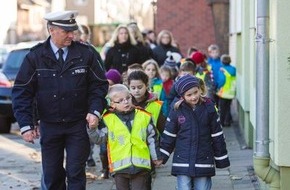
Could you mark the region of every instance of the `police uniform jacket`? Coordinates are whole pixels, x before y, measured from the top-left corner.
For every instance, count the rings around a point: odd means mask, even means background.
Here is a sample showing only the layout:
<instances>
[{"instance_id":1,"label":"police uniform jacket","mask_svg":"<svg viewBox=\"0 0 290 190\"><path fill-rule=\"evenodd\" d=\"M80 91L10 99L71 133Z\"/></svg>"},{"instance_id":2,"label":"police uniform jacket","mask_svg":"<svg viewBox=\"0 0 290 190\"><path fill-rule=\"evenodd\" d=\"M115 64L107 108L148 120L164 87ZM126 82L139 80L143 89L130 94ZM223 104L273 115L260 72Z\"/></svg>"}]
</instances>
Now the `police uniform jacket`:
<instances>
[{"instance_id":1,"label":"police uniform jacket","mask_svg":"<svg viewBox=\"0 0 290 190\"><path fill-rule=\"evenodd\" d=\"M172 167L172 175L185 175L193 177L215 176L215 167L220 168L224 168L230 166L224 137L221 125L220 124L218 115L214 105L208 98L206 101L196 105L194 110L187 104L184 101L176 111L172 109L165 125L165 129L161 137L161 142L160 146L164 161L165 164L174 149L174 153Z\"/></svg>"},{"instance_id":2,"label":"police uniform jacket","mask_svg":"<svg viewBox=\"0 0 290 190\"><path fill-rule=\"evenodd\" d=\"M87 113L91 113L100 116L106 103L105 97L108 90L108 83L106 79L104 71L97 58L99 56L88 45L77 42L73 42L68 48L68 53L64 65L60 65L50 46L50 36L48 40L33 47L27 55L24 60L15 81L15 84L12 90L13 110L20 127L28 126L32 126L32 100L36 98L39 120L47 122L70 122L85 119Z\"/></svg>"}]
</instances>

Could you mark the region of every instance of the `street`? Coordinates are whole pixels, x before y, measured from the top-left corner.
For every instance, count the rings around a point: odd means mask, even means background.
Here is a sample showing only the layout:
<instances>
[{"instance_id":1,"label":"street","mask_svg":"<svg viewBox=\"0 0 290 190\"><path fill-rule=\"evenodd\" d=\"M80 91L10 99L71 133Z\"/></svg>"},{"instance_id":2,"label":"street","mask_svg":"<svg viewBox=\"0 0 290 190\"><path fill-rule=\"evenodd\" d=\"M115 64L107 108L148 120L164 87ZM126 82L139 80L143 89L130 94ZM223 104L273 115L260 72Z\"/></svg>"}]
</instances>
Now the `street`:
<instances>
[{"instance_id":1,"label":"street","mask_svg":"<svg viewBox=\"0 0 290 190\"><path fill-rule=\"evenodd\" d=\"M14 123L11 134L6 134L0 135L0 190L36 190L40 189L41 169L41 160L39 140L36 140L34 144L25 143L19 134L18 127ZM260 186L256 176L254 175L252 159L253 150L247 148L243 143L242 135L239 132L236 121L231 127L224 128L225 135L231 163L231 167L227 169L217 169L216 175L212 179L213 185L212 189L217 190L260 190ZM100 189L105 190L112 190L116 189L114 185L113 178L106 180L99 179L101 165L98 154L99 147L95 145L94 155L97 165L96 167L87 168L87 189L90 190ZM176 178L170 175L171 165L171 159L165 165L156 169L156 177L153 181L153 190L175 190Z\"/></svg>"}]
</instances>

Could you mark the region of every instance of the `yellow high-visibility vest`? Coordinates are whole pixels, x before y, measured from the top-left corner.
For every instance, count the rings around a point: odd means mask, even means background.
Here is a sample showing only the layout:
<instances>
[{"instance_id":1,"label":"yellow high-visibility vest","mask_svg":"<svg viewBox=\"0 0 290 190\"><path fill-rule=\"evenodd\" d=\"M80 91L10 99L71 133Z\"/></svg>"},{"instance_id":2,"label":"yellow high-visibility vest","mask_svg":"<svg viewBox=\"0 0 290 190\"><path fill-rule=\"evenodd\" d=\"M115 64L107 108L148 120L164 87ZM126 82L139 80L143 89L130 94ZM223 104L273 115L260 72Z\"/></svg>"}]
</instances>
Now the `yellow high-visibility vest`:
<instances>
[{"instance_id":1,"label":"yellow high-visibility vest","mask_svg":"<svg viewBox=\"0 0 290 190\"><path fill-rule=\"evenodd\" d=\"M149 102L146 107L145 110L152 114L152 117L154 125L157 126L157 121L160 114L163 102L161 101L156 100L156 101Z\"/></svg>"},{"instance_id":2,"label":"yellow high-visibility vest","mask_svg":"<svg viewBox=\"0 0 290 190\"><path fill-rule=\"evenodd\" d=\"M217 94L219 97L226 99L233 99L235 97L236 93L236 76L232 76L228 71L224 69L224 73L226 78L225 83L218 91Z\"/></svg>"},{"instance_id":3,"label":"yellow high-visibility vest","mask_svg":"<svg viewBox=\"0 0 290 190\"><path fill-rule=\"evenodd\" d=\"M150 152L147 143L147 128L150 122L151 118L151 114L147 112L137 109L135 109L135 114L131 132L129 131L127 126L113 113L104 114L103 119L108 129L108 141L107 146L110 172L115 172L129 167L133 165L139 167L151 170L150 157Z\"/></svg>"},{"instance_id":4,"label":"yellow high-visibility vest","mask_svg":"<svg viewBox=\"0 0 290 190\"><path fill-rule=\"evenodd\" d=\"M198 78L203 80L204 81L206 74L205 72L199 73L198 71L195 76Z\"/></svg>"},{"instance_id":5,"label":"yellow high-visibility vest","mask_svg":"<svg viewBox=\"0 0 290 190\"><path fill-rule=\"evenodd\" d=\"M153 87L152 85L153 93L157 95L158 99L162 98L161 97L161 94L163 87L162 83L158 84L154 84Z\"/></svg>"}]
</instances>

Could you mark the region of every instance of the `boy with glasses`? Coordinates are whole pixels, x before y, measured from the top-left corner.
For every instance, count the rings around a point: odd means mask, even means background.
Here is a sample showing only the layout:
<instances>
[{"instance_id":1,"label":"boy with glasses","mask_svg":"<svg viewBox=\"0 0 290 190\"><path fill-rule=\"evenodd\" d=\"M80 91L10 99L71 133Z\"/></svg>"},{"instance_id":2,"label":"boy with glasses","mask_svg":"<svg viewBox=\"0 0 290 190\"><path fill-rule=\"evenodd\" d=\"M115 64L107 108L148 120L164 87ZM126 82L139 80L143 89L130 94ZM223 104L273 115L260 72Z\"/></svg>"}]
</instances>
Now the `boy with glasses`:
<instances>
[{"instance_id":1,"label":"boy with glasses","mask_svg":"<svg viewBox=\"0 0 290 190\"><path fill-rule=\"evenodd\" d=\"M151 114L141 109L133 107L132 98L127 87L121 84L116 84L110 87L108 94L110 101L110 108L103 116L103 121L107 130L102 129L97 131L93 130L89 131L90 138L97 143L104 141L105 137L107 138L109 165L110 172L115 179L116 187L119 190L137 189L140 190L148 190L147 181L150 174L151 166L150 158L152 158L153 162L158 167L162 162L160 155L159 148L158 134L152 120Z\"/></svg>"}]
</instances>

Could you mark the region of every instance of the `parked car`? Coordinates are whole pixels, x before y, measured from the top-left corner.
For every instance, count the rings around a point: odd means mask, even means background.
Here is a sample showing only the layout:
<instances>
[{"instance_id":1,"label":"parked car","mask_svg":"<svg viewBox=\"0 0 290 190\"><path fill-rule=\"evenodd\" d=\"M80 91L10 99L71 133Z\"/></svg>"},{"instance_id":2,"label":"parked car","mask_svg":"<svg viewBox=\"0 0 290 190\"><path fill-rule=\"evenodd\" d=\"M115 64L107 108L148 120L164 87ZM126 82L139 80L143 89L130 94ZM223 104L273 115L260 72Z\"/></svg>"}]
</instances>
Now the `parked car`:
<instances>
[{"instance_id":1,"label":"parked car","mask_svg":"<svg viewBox=\"0 0 290 190\"><path fill-rule=\"evenodd\" d=\"M0 48L0 68L2 68L3 64L6 59L8 54L15 45L11 44L4 44L6 45L1 45Z\"/></svg>"},{"instance_id":2,"label":"parked car","mask_svg":"<svg viewBox=\"0 0 290 190\"><path fill-rule=\"evenodd\" d=\"M30 42L26 45L25 46L22 42L20 45L16 46L16 49L10 51L5 61L1 70L0 71L0 133L8 133L10 132L11 124L15 122L16 122L16 120L13 113L12 106L11 93L15 78L23 61L23 60L29 51L30 48L38 43L38 42L32 43L34 42Z\"/></svg>"},{"instance_id":3,"label":"parked car","mask_svg":"<svg viewBox=\"0 0 290 190\"><path fill-rule=\"evenodd\" d=\"M5 60L8 53L8 51L4 48L0 47L0 69L2 67L3 63Z\"/></svg>"}]
</instances>

